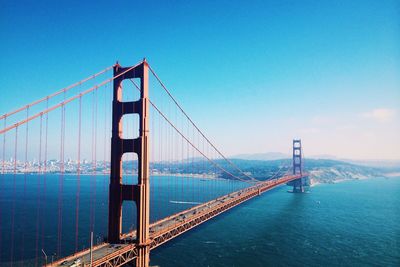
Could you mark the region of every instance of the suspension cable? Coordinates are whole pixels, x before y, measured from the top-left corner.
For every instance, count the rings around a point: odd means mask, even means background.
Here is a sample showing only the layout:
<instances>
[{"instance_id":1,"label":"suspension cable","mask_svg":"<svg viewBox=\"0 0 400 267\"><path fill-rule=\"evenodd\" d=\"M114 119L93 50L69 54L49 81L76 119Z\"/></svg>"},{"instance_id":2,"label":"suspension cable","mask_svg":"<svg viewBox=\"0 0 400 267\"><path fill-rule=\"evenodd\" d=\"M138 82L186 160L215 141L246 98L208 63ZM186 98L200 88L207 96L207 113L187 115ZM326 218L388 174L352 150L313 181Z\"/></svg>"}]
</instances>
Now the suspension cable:
<instances>
[{"instance_id":1,"label":"suspension cable","mask_svg":"<svg viewBox=\"0 0 400 267\"><path fill-rule=\"evenodd\" d=\"M191 142L189 140L166 116L150 99L148 99L150 104L155 108L155 109L164 119L168 124L174 128L179 135L183 138L196 150L202 155L209 161L223 171L235 178L241 181L245 182L249 182L248 180L244 180L234 175L219 165L219 164L212 160L208 157L202 152ZM140 91L140 89L136 83L131 79L129 80L134 84L136 88ZM259 181L255 181L253 182L257 182Z\"/></svg>"},{"instance_id":2,"label":"suspension cable","mask_svg":"<svg viewBox=\"0 0 400 267\"><path fill-rule=\"evenodd\" d=\"M42 115L46 114L71 102L101 87L119 77L123 75L136 67L142 63L139 63L127 69L119 74L108 79L90 88L85 91L74 96L59 103L36 114L24 120L22 120L8 127L1 130L0 129L0 134L3 134L8 131L15 128L20 125L24 124Z\"/></svg>"},{"instance_id":3,"label":"suspension cable","mask_svg":"<svg viewBox=\"0 0 400 267\"><path fill-rule=\"evenodd\" d=\"M209 140L199 128L188 115L177 101L172 95L170 91L169 91L161 80L155 72L151 67L149 64L149 69L154 76L172 100L181 111L184 115L196 129L209 144L216 150L218 154L232 166L245 176L250 179L258 182L260 181L256 179L245 173L235 164L230 160L223 155L221 151L217 149L215 145Z\"/></svg>"},{"instance_id":4,"label":"suspension cable","mask_svg":"<svg viewBox=\"0 0 400 267\"><path fill-rule=\"evenodd\" d=\"M95 74L88 77L75 83L60 90L54 93L35 101L17 109L8 113L4 114L0 116L0 120L1 120L12 115L20 112L38 104L46 100L48 100L62 93L64 93L75 87L84 83L104 73L105 73L115 66L116 65L112 65Z\"/></svg>"},{"instance_id":5,"label":"suspension cable","mask_svg":"<svg viewBox=\"0 0 400 267\"><path fill-rule=\"evenodd\" d=\"M149 98L149 102L153 107L164 119L172 128L174 128L177 133L198 152L204 157L211 163L217 167L221 170L233 177L241 181L249 183L253 182L254 183L256 181L251 181L242 179L239 177L233 174L208 157L199 149L182 133L166 116Z\"/></svg>"},{"instance_id":6,"label":"suspension cable","mask_svg":"<svg viewBox=\"0 0 400 267\"><path fill-rule=\"evenodd\" d=\"M284 167L289 167L289 165L290 159L286 160L282 166L281 165L277 172L275 172L275 174L268 178L270 179L267 180L271 180L273 179L279 175Z\"/></svg>"}]
</instances>

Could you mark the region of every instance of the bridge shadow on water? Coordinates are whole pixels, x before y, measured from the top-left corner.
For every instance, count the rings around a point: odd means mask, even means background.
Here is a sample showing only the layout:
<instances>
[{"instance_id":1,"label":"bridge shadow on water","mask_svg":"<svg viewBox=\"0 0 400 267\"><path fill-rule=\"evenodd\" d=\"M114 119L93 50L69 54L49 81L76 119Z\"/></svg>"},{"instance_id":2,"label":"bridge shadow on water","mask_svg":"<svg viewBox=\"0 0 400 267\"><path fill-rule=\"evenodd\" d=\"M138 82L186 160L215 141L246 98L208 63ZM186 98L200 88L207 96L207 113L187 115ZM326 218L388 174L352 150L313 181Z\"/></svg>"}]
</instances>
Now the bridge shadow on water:
<instances>
[{"instance_id":1,"label":"bridge shadow on water","mask_svg":"<svg viewBox=\"0 0 400 267\"><path fill-rule=\"evenodd\" d=\"M292 194L287 192L288 186L276 188L244 203L218 216L169 242L165 245L158 248L151 253L152 265L169 266L182 266L186 265L195 266L282 266L282 262L276 262L272 259L278 256L287 257L288 253L280 249L280 247L290 247L290 240L286 240L284 236L288 231L287 227L292 226L297 233L305 226L301 224L293 225L299 216L303 217L308 215L304 214L307 194ZM278 241L283 243L276 247ZM181 254L182 250L186 252Z\"/></svg>"},{"instance_id":2,"label":"bridge shadow on water","mask_svg":"<svg viewBox=\"0 0 400 267\"><path fill-rule=\"evenodd\" d=\"M261 264L258 266L306 266L307 264L300 259L303 257L297 258L294 263L293 259L287 259L293 257L293 247L297 247L302 246L302 242L307 239L308 228L306 224L307 218L313 215L308 214L309 210L306 206L310 203L309 198L309 192L303 193L293 193L288 191L288 187L279 187L271 195L266 194L262 200L268 201L270 198L272 202L269 210L267 208L263 214L265 219L259 230L255 242L264 255L259 257L259 261L254 265Z\"/></svg>"}]
</instances>

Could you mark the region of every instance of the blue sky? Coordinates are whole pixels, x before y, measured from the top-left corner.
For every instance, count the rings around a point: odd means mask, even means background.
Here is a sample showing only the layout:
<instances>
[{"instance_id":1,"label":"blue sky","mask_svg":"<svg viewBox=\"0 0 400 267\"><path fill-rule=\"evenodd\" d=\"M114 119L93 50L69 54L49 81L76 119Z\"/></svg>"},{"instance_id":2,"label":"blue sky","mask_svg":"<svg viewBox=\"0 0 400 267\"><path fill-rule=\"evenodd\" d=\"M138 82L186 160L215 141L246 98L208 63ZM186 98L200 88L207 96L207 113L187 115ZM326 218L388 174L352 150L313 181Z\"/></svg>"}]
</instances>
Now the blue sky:
<instances>
[{"instance_id":1,"label":"blue sky","mask_svg":"<svg viewBox=\"0 0 400 267\"><path fill-rule=\"evenodd\" d=\"M0 114L4 113L48 94L112 64L118 59L123 65L130 65L146 57L186 110L215 143L228 155L274 151L289 152L292 137L302 138L306 155L330 154L345 158L366 159L400 159L400 143L398 136L400 129L400 5L398 1L208 1L36 1L0 1L0 72Z\"/></svg>"}]
</instances>

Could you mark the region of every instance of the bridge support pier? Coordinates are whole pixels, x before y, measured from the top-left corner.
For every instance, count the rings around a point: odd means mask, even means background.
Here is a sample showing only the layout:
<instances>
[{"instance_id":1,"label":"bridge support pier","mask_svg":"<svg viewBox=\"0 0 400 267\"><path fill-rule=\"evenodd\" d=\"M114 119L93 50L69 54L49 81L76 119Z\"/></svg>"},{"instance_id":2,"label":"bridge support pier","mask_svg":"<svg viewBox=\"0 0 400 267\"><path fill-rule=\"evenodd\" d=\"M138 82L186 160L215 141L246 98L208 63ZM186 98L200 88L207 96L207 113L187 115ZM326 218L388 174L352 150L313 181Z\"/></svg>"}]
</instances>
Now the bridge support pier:
<instances>
[{"instance_id":1,"label":"bridge support pier","mask_svg":"<svg viewBox=\"0 0 400 267\"><path fill-rule=\"evenodd\" d=\"M299 178L299 179L293 181L293 191L291 192L296 193L303 193L305 192L303 184L304 184L303 178Z\"/></svg>"},{"instance_id":2,"label":"bridge support pier","mask_svg":"<svg viewBox=\"0 0 400 267\"><path fill-rule=\"evenodd\" d=\"M149 245L142 245L144 246L139 245L138 248L138 254L136 258L136 267L148 267L149 265L149 258L150 252Z\"/></svg>"},{"instance_id":3,"label":"bridge support pier","mask_svg":"<svg viewBox=\"0 0 400 267\"><path fill-rule=\"evenodd\" d=\"M148 65L145 59L142 63L134 67L122 67L117 64L114 68L113 101L111 152L111 167L109 193L109 206L108 239L108 243L120 243L122 231L122 205L123 201L135 201L137 208L137 227L136 242L138 245L138 255L136 258L136 267L145 267L149 266L149 246L150 242L149 229L149 213L150 197L149 174L149 139L148 135L149 131L148 114ZM122 184L122 157L124 153L136 153L138 156L138 184ZM122 81L126 79L132 79L135 78L140 78L140 99L132 102L122 102ZM139 136L135 139L122 139L123 126L122 121L124 115L135 113L139 115Z\"/></svg>"}]
</instances>

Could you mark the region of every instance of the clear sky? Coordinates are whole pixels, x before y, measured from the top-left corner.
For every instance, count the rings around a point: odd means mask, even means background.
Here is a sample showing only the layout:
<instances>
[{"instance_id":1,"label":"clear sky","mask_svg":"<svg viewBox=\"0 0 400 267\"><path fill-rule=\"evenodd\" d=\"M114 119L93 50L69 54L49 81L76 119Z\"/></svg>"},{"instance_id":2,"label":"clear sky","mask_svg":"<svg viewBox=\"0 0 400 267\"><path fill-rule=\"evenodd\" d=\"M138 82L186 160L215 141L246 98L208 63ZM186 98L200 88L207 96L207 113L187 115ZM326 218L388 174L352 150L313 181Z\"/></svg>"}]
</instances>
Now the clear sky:
<instances>
[{"instance_id":1,"label":"clear sky","mask_svg":"<svg viewBox=\"0 0 400 267\"><path fill-rule=\"evenodd\" d=\"M48 94L112 64L118 59L122 65L131 65L146 57L186 110L214 142L228 155L274 151L289 153L292 137L302 137L305 155L329 154L344 158L363 159L400 159L400 1L392 1L185 1L0 1L0 92L0 114L4 113Z\"/></svg>"}]
</instances>

